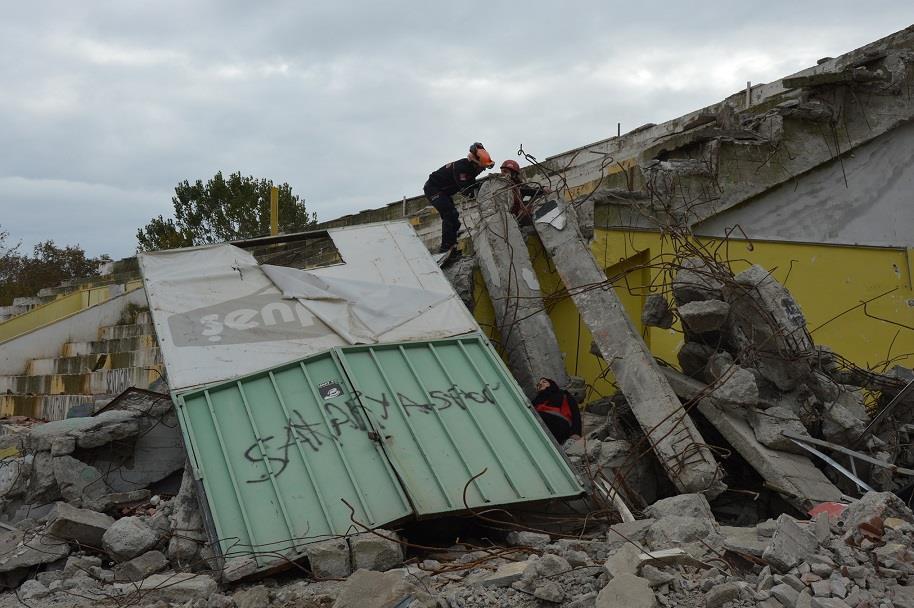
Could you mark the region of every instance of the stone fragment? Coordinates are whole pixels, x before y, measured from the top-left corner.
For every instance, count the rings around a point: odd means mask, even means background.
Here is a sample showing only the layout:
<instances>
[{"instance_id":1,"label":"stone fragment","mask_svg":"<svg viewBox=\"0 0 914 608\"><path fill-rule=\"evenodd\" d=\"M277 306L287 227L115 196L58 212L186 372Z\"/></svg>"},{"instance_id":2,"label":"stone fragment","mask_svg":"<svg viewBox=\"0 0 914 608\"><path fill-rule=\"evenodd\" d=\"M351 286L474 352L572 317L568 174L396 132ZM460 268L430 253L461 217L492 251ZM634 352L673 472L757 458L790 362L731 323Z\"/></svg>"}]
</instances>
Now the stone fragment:
<instances>
[{"instance_id":1,"label":"stone fragment","mask_svg":"<svg viewBox=\"0 0 914 608\"><path fill-rule=\"evenodd\" d=\"M467 579L468 584L476 584L489 587L508 587L521 578L528 564L525 560L518 562L511 562L500 565L494 572L485 574L480 578L471 580Z\"/></svg>"},{"instance_id":2,"label":"stone fragment","mask_svg":"<svg viewBox=\"0 0 914 608\"><path fill-rule=\"evenodd\" d=\"M706 300L689 302L678 307L679 315L687 329L695 333L705 333L718 330L725 324L730 312L730 304L719 300Z\"/></svg>"},{"instance_id":3,"label":"stone fragment","mask_svg":"<svg viewBox=\"0 0 914 608\"><path fill-rule=\"evenodd\" d=\"M654 588L669 584L676 578L674 575L659 569L649 564L645 564L641 569L640 575L648 581L652 588Z\"/></svg>"},{"instance_id":4,"label":"stone fragment","mask_svg":"<svg viewBox=\"0 0 914 608\"><path fill-rule=\"evenodd\" d=\"M306 545L306 552L313 575L318 579L337 578L345 578L351 574L352 570L348 542L343 538L335 538Z\"/></svg>"},{"instance_id":5,"label":"stone fragment","mask_svg":"<svg viewBox=\"0 0 914 608\"><path fill-rule=\"evenodd\" d=\"M643 325L656 327L664 329L668 329L673 326L674 318L667 299L661 294L650 294L645 300L641 318Z\"/></svg>"},{"instance_id":6,"label":"stone fragment","mask_svg":"<svg viewBox=\"0 0 914 608\"><path fill-rule=\"evenodd\" d=\"M707 265L703 260L696 258L690 258L683 261L680 268L674 278L672 288L674 298L679 306L692 302L715 299L720 300L723 285L717 277L718 272Z\"/></svg>"},{"instance_id":7,"label":"stone fragment","mask_svg":"<svg viewBox=\"0 0 914 608\"><path fill-rule=\"evenodd\" d=\"M139 581L165 569L168 564L167 560L164 554L159 551L150 551L117 566L114 572L116 580L121 581Z\"/></svg>"},{"instance_id":8,"label":"stone fragment","mask_svg":"<svg viewBox=\"0 0 914 608\"><path fill-rule=\"evenodd\" d=\"M33 504L51 503L61 498L60 490L56 478L53 464L55 459L46 451L35 454L31 464L31 468L28 489L26 493L26 502Z\"/></svg>"},{"instance_id":9,"label":"stone fragment","mask_svg":"<svg viewBox=\"0 0 914 608\"><path fill-rule=\"evenodd\" d=\"M88 572L93 568L100 567L102 562L100 557L89 555L70 555L66 560L62 571L62 575L69 578L74 576L80 572Z\"/></svg>"},{"instance_id":10,"label":"stone fragment","mask_svg":"<svg viewBox=\"0 0 914 608\"><path fill-rule=\"evenodd\" d=\"M27 602L31 600L35 600L43 598L49 595L50 593L46 586L34 579L29 579L22 584L17 591L17 596L22 600Z\"/></svg>"},{"instance_id":11,"label":"stone fragment","mask_svg":"<svg viewBox=\"0 0 914 608\"><path fill-rule=\"evenodd\" d=\"M525 531L513 531L507 534L507 543L511 546L523 546L541 549L551 542L549 535L540 533Z\"/></svg>"},{"instance_id":12,"label":"stone fragment","mask_svg":"<svg viewBox=\"0 0 914 608\"><path fill-rule=\"evenodd\" d=\"M623 574L613 579L598 593L595 604L595 608L654 608L657 604L656 597L647 580L631 574Z\"/></svg>"},{"instance_id":13,"label":"stone fragment","mask_svg":"<svg viewBox=\"0 0 914 608\"><path fill-rule=\"evenodd\" d=\"M565 599L565 593L561 585L556 581L547 579L539 583L536 587L533 593L534 597L544 601L559 604Z\"/></svg>"},{"instance_id":14,"label":"stone fragment","mask_svg":"<svg viewBox=\"0 0 914 608\"><path fill-rule=\"evenodd\" d=\"M785 573L815 551L818 546L818 541L812 533L800 527L794 519L787 515L782 515L777 519L778 524L773 536L763 554L763 559L769 563L773 568Z\"/></svg>"},{"instance_id":15,"label":"stone fragment","mask_svg":"<svg viewBox=\"0 0 914 608\"><path fill-rule=\"evenodd\" d=\"M845 601L839 598L833 598L813 597L811 601L811 608L851 608Z\"/></svg>"},{"instance_id":16,"label":"stone fragment","mask_svg":"<svg viewBox=\"0 0 914 608\"><path fill-rule=\"evenodd\" d=\"M741 592L741 588L739 584L735 582L728 582L713 586L706 594L706 608L719 608L728 602L733 601L739 598Z\"/></svg>"},{"instance_id":17,"label":"stone fragment","mask_svg":"<svg viewBox=\"0 0 914 608\"><path fill-rule=\"evenodd\" d=\"M183 606L189 601L198 600L206 600L216 592L218 588L216 581L208 575L189 573L167 572L153 575L139 582L121 583L113 585L114 594L124 602L137 601L141 598L144 603L163 602L173 602Z\"/></svg>"},{"instance_id":18,"label":"stone fragment","mask_svg":"<svg viewBox=\"0 0 914 608\"><path fill-rule=\"evenodd\" d=\"M397 571L380 572L364 570L358 570L347 579L332 608L388 608L399 605L404 599L413 594L414 590L404 577L402 573Z\"/></svg>"},{"instance_id":19,"label":"stone fragment","mask_svg":"<svg viewBox=\"0 0 914 608\"><path fill-rule=\"evenodd\" d=\"M656 520L652 518L640 520L631 521L612 525L607 533L607 540L610 550L623 544L630 542L641 543L645 541L647 533Z\"/></svg>"},{"instance_id":20,"label":"stone fragment","mask_svg":"<svg viewBox=\"0 0 914 608\"><path fill-rule=\"evenodd\" d=\"M263 585L257 585L246 589L235 592L233 598L236 608L261 608L269 606L270 600L269 590Z\"/></svg>"},{"instance_id":21,"label":"stone fragment","mask_svg":"<svg viewBox=\"0 0 914 608\"><path fill-rule=\"evenodd\" d=\"M705 496L701 494L682 494L657 501L645 509L645 514L656 519L668 516L676 516L698 518L702 518L715 521L711 508Z\"/></svg>"},{"instance_id":22,"label":"stone fragment","mask_svg":"<svg viewBox=\"0 0 914 608\"><path fill-rule=\"evenodd\" d=\"M158 541L158 537L153 529L138 517L124 517L112 524L102 537L102 547L116 562L124 562L140 555L152 549Z\"/></svg>"},{"instance_id":23,"label":"stone fragment","mask_svg":"<svg viewBox=\"0 0 914 608\"><path fill-rule=\"evenodd\" d=\"M783 406L777 406L762 410L752 410L748 418L756 438L761 444L773 449L789 452L805 454L805 450L783 435L784 432L803 437L809 437L808 431L795 413Z\"/></svg>"},{"instance_id":24,"label":"stone fragment","mask_svg":"<svg viewBox=\"0 0 914 608\"><path fill-rule=\"evenodd\" d=\"M814 596L819 597L831 597L831 586L829 580L823 580L821 581L816 581L811 584L810 587Z\"/></svg>"},{"instance_id":25,"label":"stone fragment","mask_svg":"<svg viewBox=\"0 0 914 608\"><path fill-rule=\"evenodd\" d=\"M839 520L844 529L848 531L856 530L861 524L870 524L878 521L881 528L882 522L891 517L901 519L910 523L914 523L914 514L899 497L889 492L868 492L859 500L848 506L842 514Z\"/></svg>"},{"instance_id":26,"label":"stone fragment","mask_svg":"<svg viewBox=\"0 0 914 608\"><path fill-rule=\"evenodd\" d=\"M709 361L708 368L710 376L712 390L711 394L714 398L726 403L742 406L754 406L759 404L759 391L757 382L752 372L734 363L731 357L725 353L716 353Z\"/></svg>"},{"instance_id":27,"label":"stone fragment","mask_svg":"<svg viewBox=\"0 0 914 608\"><path fill-rule=\"evenodd\" d=\"M47 530L49 534L61 539L74 541L80 544L95 548L100 548L102 544L102 537L114 522L113 518L98 512L86 509L79 509L62 502L57 502L48 518L49 524Z\"/></svg>"},{"instance_id":28,"label":"stone fragment","mask_svg":"<svg viewBox=\"0 0 914 608\"><path fill-rule=\"evenodd\" d=\"M355 535L348 538L351 552L352 568L357 570L361 569L383 571L399 566L403 560L403 547L396 533L385 530L377 530L373 532Z\"/></svg>"},{"instance_id":29,"label":"stone fragment","mask_svg":"<svg viewBox=\"0 0 914 608\"><path fill-rule=\"evenodd\" d=\"M798 591L786 583L782 583L777 585L776 585L770 590L771 596L778 600L786 607L791 607L795 606L799 595Z\"/></svg>"},{"instance_id":30,"label":"stone fragment","mask_svg":"<svg viewBox=\"0 0 914 608\"><path fill-rule=\"evenodd\" d=\"M608 557L604 563L604 567L613 578L622 574L631 574L636 575L640 564L639 560L642 550L634 545L627 543L619 548Z\"/></svg>"},{"instance_id":31,"label":"stone fragment","mask_svg":"<svg viewBox=\"0 0 914 608\"><path fill-rule=\"evenodd\" d=\"M677 354L677 359L684 374L693 378L704 379L707 366L710 359L717 351L712 347L698 342L686 342L680 349Z\"/></svg>"},{"instance_id":32,"label":"stone fragment","mask_svg":"<svg viewBox=\"0 0 914 608\"><path fill-rule=\"evenodd\" d=\"M649 530L646 536L646 541L652 549L662 549L704 539L710 535L716 533L714 522L704 518L668 516L658 520Z\"/></svg>"}]
</instances>

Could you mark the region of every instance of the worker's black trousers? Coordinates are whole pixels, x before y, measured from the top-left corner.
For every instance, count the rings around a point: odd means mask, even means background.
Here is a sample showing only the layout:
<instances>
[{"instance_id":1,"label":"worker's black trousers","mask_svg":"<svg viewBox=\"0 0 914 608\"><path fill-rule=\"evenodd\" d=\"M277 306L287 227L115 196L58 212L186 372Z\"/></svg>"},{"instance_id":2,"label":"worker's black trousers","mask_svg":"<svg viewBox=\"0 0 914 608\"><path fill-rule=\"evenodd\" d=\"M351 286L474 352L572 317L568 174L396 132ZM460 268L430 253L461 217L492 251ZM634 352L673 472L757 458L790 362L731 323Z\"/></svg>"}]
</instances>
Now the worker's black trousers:
<instances>
[{"instance_id":1,"label":"worker's black trousers","mask_svg":"<svg viewBox=\"0 0 914 608\"><path fill-rule=\"evenodd\" d=\"M460 226L461 225L458 212L451 196L443 193L432 194L426 193L426 195L441 217L442 221L442 238L440 252L445 252L452 248L457 242L457 238Z\"/></svg>"}]
</instances>

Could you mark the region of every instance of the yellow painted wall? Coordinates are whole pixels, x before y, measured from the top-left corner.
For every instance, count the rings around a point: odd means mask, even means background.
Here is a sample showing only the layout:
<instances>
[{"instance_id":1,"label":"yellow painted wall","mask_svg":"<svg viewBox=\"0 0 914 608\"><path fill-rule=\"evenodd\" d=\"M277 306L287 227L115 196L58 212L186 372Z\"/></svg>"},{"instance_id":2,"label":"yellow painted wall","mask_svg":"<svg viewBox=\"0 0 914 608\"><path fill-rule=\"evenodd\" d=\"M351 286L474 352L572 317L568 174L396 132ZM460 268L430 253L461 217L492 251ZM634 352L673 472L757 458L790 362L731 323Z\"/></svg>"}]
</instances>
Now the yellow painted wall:
<instances>
[{"instance_id":1,"label":"yellow painted wall","mask_svg":"<svg viewBox=\"0 0 914 608\"><path fill-rule=\"evenodd\" d=\"M730 261L735 274L756 263L773 272L773 276L788 288L803 310L815 343L828 346L863 367L884 369L886 361L914 368L914 255L902 249L878 248L752 241L731 240L720 248L720 257ZM669 283L669 277L661 277L657 267L661 260L671 261L671 245L657 233L597 229L592 248L595 257L614 281L617 293L637 328L657 356L675 365L676 353L682 344L682 335L677 325L668 330L641 327L640 314L644 298ZM537 239L531 239L529 245L531 257L547 298L547 308L554 324L569 374L583 376L591 386L588 401L615 392L602 360L589 353L591 338ZM494 316L481 279L477 272L477 320L485 327L492 327ZM865 312L860 303L885 293L867 305ZM712 247L719 244L710 239L701 239L702 243Z\"/></svg>"}]
</instances>

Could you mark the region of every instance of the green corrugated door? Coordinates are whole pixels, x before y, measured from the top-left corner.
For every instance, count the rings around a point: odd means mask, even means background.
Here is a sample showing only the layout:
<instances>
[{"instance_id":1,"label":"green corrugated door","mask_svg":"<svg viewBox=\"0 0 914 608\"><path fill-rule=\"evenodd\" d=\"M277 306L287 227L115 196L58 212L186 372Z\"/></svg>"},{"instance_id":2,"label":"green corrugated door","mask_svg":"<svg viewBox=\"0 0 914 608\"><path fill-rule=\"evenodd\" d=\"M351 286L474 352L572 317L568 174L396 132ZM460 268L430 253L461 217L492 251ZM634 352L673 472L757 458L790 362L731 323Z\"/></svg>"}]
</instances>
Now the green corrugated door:
<instances>
[{"instance_id":1,"label":"green corrugated door","mask_svg":"<svg viewBox=\"0 0 914 608\"><path fill-rule=\"evenodd\" d=\"M337 354L373 423L416 511L420 517L485 506L500 505L578 495L583 490L496 354L480 336L405 344L341 348Z\"/></svg>"},{"instance_id":2,"label":"green corrugated door","mask_svg":"<svg viewBox=\"0 0 914 608\"><path fill-rule=\"evenodd\" d=\"M354 522L376 528L415 515L426 516L482 507L575 496L584 492L499 358L481 335L437 341L342 348L229 382L175 395L181 424L224 556L254 554L260 570L304 554L304 542L354 532Z\"/></svg>"},{"instance_id":3,"label":"green corrugated door","mask_svg":"<svg viewBox=\"0 0 914 608\"><path fill-rule=\"evenodd\" d=\"M224 556L254 554L261 569L281 559L303 555L305 540L344 534L353 530L352 518L368 526L380 526L406 517L413 512L377 442L371 440L364 416L333 354L328 353L202 390L178 395L177 402L185 441L190 445L194 467L201 479ZM355 510L353 516L346 502Z\"/></svg>"}]
</instances>

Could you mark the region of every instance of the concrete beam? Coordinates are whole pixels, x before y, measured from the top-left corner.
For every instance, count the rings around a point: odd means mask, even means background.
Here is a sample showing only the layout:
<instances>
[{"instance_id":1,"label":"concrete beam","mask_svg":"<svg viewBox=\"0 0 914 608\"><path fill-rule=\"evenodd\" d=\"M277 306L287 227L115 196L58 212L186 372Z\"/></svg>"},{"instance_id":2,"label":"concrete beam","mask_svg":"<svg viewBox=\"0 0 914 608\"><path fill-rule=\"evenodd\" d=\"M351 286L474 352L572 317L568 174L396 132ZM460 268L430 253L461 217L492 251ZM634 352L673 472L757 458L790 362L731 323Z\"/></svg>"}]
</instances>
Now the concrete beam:
<instances>
[{"instance_id":1,"label":"concrete beam","mask_svg":"<svg viewBox=\"0 0 914 608\"><path fill-rule=\"evenodd\" d=\"M703 492L712 498L725 488L719 479L719 469L715 459L663 375L648 348L632 324L602 268L598 265L580 232L576 214L571 206L561 200L539 206L534 226L580 314L590 330L602 356L610 366L621 389L665 470L679 491L685 493ZM554 211L548 212L549 205L554 205ZM554 216L551 222L545 221Z\"/></svg>"},{"instance_id":2,"label":"concrete beam","mask_svg":"<svg viewBox=\"0 0 914 608\"><path fill-rule=\"evenodd\" d=\"M688 401L698 398L697 408L711 424L715 426L736 451L762 476L772 489L776 489L795 507L804 512L818 503L841 500L842 492L805 456L767 448L756 440L754 432L746 420L727 410L723 404L707 394L706 385L671 368L663 367L662 371L678 395Z\"/></svg>"},{"instance_id":3,"label":"concrete beam","mask_svg":"<svg viewBox=\"0 0 914 608\"><path fill-rule=\"evenodd\" d=\"M529 258L526 242L515 219L509 212L512 196L509 182L498 177L492 177L483 184L477 196L479 218L471 230L472 241L481 272L495 311L495 319L508 359L509 369L528 396L536 394L535 383L541 377L553 378L561 387L568 383L562 354L550 318L546 312L539 283Z\"/></svg>"}]
</instances>

